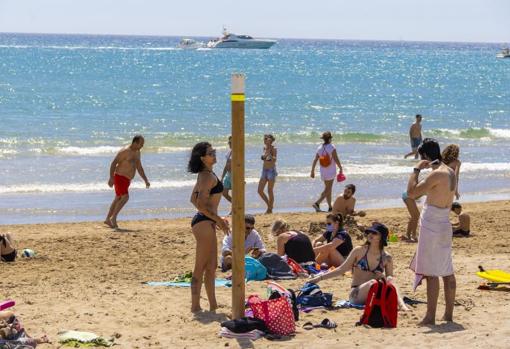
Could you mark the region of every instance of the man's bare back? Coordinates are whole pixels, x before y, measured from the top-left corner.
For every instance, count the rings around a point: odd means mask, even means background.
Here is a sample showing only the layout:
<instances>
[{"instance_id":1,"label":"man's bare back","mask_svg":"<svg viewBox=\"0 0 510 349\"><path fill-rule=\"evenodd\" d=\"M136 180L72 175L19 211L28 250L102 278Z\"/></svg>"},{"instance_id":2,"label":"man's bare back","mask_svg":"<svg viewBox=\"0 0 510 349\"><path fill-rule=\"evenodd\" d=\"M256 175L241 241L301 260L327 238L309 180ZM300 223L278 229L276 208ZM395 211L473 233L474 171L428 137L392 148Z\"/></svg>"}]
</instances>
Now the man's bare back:
<instances>
[{"instance_id":1,"label":"man's bare back","mask_svg":"<svg viewBox=\"0 0 510 349\"><path fill-rule=\"evenodd\" d=\"M427 197L426 200L427 204L435 206L441 208L449 208L453 202L455 190L456 190L456 178L455 173L453 170L443 163L436 169L428 176L434 176L431 180L433 179L435 184L430 189L427 193Z\"/></svg>"}]
</instances>

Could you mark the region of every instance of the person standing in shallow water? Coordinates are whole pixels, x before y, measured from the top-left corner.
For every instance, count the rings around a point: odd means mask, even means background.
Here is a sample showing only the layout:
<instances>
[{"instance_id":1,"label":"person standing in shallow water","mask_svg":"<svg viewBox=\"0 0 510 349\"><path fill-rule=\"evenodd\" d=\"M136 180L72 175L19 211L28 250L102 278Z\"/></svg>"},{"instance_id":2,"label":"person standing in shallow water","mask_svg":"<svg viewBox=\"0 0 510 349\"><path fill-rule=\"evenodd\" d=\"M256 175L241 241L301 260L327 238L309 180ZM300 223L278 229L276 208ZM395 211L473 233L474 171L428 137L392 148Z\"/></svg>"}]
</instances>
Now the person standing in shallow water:
<instances>
[{"instance_id":1,"label":"person standing in shallow water","mask_svg":"<svg viewBox=\"0 0 510 349\"><path fill-rule=\"evenodd\" d=\"M217 246L216 227L222 230L226 235L230 231L224 219L218 216L218 208L224 188L222 183L213 171L213 167L216 162L216 150L207 142L200 142L193 147L188 165L188 172L198 174L197 181L193 189L190 200L198 211L191 221L192 232L196 241L195 265L192 273L191 290L191 312L201 312L200 297L202 282L204 282L209 304L210 311L216 310L217 304L215 293L215 277L217 266Z\"/></svg>"},{"instance_id":2,"label":"person standing in shallow water","mask_svg":"<svg viewBox=\"0 0 510 349\"><path fill-rule=\"evenodd\" d=\"M259 194L267 206L266 214L271 214L274 206L274 187L277 175L276 167L277 155L277 150L273 144L275 140L274 136L270 134L266 134L264 137L264 145L263 154L261 155L261 159L263 162L263 167L260 180L259 179L258 192ZM268 188L268 194L266 195L264 191L266 184Z\"/></svg>"},{"instance_id":3,"label":"person standing in shallow water","mask_svg":"<svg viewBox=\"0 0 510 349\"><path fill-rule=\"evenodd\" d=\"M111 205L104 223L112 228L118 228L117 221L117 216L129 199L129 194L128 190L131 182L137 171L144 181L147 189L151 186L145 174L141 161L141 155L140 151L144 145L144 138L140 135L135 135L132 141L131 145L125 147L120 150L112 162L110 168L110 175L108 185L115 188L115 197Z\"/></svg>"},{"instance_id":4,"label":"person standing in shallow water","mask_svg":"<svg viewBox=\"0 0 510 349\"><path fill-rule=\"evenodd\" d=\"M422 142L422 124L421 126L422 117L419 113L418 115L417 113L415 122L411 125L409 132L411 147L412 148L410 153L406 154L404 158L407 159L407 157L412 156L414 155L415 159L418 159L418 152L417 150L419 146Z\"/></svg>"},{"instance_id":5,"label":"person standing in shallow water","mask_svg":"<svg viewBox=\"0 0 510 349\"><path fill-rule=\"evenodd\" d=\"M320 173L325 187L318 200L312 205L316 212L321 212L320 205L323 200L326 199L328 204L328 212L332 212L332 188L334 180L336 176L336 167L337 165L341 174L343 171L342 166L338 157L335 146L331 143L332 139L331 132L327 131L322 134L321 138L324 143L318 147L312 166L311 175L310 173L311 178L315 178L315 168L318 161L320 165Z\"/></svg>"},{"instance_id":6,"label":"person standing in shallow water","mask_svg":"<svg viewBox=\"0 0 510 349\"><path fill-rule=\"evenodd\" d=\"M443 163L439 145L434 139L426 138L417 150L422 159L415 167L408 181L407 193L409 198L415 199L426 194L426 200L420 218L420 231L417 249L410 266L415 273L414 290L418 287L424 278L427 283L427 313L419 325L434 325L439 291L439 277L443 277L445 300L445 309L443 320L452 322L456 290L456 281L452 259L452 228L449 218L450 210L456 190L457 182L454 170ZM422 181L418 182L419 172L426 168L432 168L431 173Z\"/></svg>"}]
</instances>

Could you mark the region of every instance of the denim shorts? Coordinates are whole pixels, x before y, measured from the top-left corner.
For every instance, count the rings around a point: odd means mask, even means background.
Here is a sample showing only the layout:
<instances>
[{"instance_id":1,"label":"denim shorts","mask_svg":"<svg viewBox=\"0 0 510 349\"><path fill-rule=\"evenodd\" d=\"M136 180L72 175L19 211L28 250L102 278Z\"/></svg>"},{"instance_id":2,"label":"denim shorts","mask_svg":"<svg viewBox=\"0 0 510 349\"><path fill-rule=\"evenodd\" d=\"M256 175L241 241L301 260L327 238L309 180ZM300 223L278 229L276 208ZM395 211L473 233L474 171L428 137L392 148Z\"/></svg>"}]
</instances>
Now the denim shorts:
<instances>
[{"instance_id":1,"label":"denim shorts","mask_svg":"<svg viewBox=\"0 0 510 349\"><path fill-rule=\"evenodd\" d=\"M268 169L262 169L261 178L262 179L266 179L272 181L274 181L276 178L278 174L275 167Z\"/></svg>"}]
</instances>

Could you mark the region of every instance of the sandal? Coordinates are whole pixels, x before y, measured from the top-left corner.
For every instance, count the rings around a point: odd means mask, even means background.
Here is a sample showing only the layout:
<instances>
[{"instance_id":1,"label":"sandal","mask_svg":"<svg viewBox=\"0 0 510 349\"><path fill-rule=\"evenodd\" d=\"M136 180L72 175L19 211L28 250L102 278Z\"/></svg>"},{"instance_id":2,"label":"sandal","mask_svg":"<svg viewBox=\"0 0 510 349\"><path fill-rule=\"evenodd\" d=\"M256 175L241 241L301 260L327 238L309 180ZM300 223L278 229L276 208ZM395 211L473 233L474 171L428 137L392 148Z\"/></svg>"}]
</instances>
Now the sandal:
<instances>
[{"instance_id":1,"label":"sandal","mask_svg":"<svg viewBox=\"0 0 510 349\"><path fill-rule=\"evenodd\" d=\"M323 321L319 324L314 324L311 322L306 322L302 327L306 330L311 330L315 328L320 328L333 329L337 327L337 324L334 322L326 318L322 320Z\"/></svg>"},{"instance_id":2,"label":"sandal","mask_svg":"<svg viewBox=\"0 0 510 349\"><path fill-rule=\"evenodd\" d=\"M337 327L337 324L334 322L326 318L322 320L322 321L319 325L315 325L315 327L320 327L328 329L333 329Z\"/></svg>"}]
</instances>

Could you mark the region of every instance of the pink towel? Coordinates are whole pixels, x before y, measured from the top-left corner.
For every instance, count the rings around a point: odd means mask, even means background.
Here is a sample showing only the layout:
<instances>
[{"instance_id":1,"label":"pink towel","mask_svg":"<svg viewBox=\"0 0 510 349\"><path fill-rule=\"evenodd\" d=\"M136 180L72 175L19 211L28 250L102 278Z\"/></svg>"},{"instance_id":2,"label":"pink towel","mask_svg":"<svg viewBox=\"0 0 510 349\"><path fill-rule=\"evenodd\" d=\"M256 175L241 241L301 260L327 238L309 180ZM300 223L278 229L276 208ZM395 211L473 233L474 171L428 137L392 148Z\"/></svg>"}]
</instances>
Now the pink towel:
<instances>
[{"instance_id":1,"label":"pink towel","mask_svg":"<svg viewBox=\"0 0 510 349\"><path fill-rule=\"evenodd\" d=\"M425 276L431 276L442 277L454 274L452 258L452 227L449 218L449 208L439 208L425 203L420 218L420 229L417 249L411 263L410 267L415 273L414 291L421 284L422 280Z\"/></svg>"}]
</instances>

